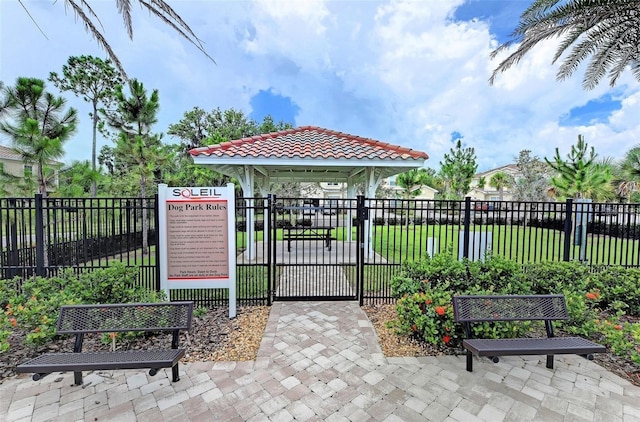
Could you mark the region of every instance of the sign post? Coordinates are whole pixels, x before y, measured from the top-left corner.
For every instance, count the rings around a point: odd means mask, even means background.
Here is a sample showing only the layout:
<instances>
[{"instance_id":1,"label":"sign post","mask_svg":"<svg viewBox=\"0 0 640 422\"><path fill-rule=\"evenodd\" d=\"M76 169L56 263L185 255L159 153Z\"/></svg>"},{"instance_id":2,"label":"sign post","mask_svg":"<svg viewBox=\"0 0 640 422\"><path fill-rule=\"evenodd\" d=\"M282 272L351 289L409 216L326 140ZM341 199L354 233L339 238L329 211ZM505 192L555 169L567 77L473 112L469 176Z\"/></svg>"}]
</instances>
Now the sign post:
<instances>
[{"instance_id":1,"label":"sign post","mask_svg":"<svg viewBox=\"0 0 640 422\"><path fill-rule=\"evenodd\" d=\"M235 212L235 191L233 183L223 187L169 187L165 184L160 184L158 189L159 209L160 270L161 285L170 299L170 289L195 289L224 288L228 289L229 305L229 318L236 317L236 263Z\"/></svg>"}]
</instances>

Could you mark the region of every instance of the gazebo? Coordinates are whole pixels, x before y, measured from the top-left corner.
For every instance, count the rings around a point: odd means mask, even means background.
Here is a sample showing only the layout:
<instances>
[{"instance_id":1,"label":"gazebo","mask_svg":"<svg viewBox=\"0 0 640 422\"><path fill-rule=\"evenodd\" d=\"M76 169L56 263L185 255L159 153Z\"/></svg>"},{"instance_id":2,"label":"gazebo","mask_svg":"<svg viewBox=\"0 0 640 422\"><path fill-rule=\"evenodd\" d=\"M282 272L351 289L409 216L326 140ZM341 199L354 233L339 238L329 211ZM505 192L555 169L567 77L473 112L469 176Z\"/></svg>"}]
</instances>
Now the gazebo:
<instances>
[{"instance_id":1,"label":"gazebo","mask_svg":"<svg viewBox=\"0 0 640 422\"><path fill-rule=\"evenodd\" d=\"M211 168L217 172L236 178L239 182L246 198L255 197L254 187L258 188L260 194L266 197L272 183L293 182L334 182L347 184L347 197L354 198L357 183L364 183L365 195L369 198L374 198L376 190L383 179L405 172L411 169L423 167L428 155L423 152L379 141L312 126L304 126L298 128L263 134L190 150L194 163ZM248 244L253 245L253 233L248 229ZM253 216L249 215L246 227L253 227ZM251 249L248 256L253 257Z\"/></svg>"}]
</instances>

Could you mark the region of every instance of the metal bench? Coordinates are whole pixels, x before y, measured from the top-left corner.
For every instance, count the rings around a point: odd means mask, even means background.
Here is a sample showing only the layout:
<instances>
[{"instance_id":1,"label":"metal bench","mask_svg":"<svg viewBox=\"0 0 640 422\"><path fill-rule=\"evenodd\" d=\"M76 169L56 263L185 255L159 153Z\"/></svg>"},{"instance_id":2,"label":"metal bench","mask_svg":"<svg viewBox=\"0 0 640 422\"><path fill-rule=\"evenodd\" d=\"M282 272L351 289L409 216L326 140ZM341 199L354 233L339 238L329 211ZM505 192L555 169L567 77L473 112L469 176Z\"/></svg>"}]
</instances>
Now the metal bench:
<instances>
[{"instance_id":1,"label":"metal bench","mask_svg":"<svg viewBox=\"0 0 640 422\"><path fill-rule=\"evenodd\" d=\"M75 334L74 353L47 353L16 366L16 373L34 373L32 379L36 381L53 372L74 371L74 381L76 385L82 385L82 371L99 370L149 368L149 375L154 376L160 368L172 368L173 382L179 381L178 361L184 356L186 350L178 348L180 330L190 330L193 310L193 302L161 302L157 303L111 304L62 306L57 323L57 334ZM88 333L112 333L115 332L172 332L171 349L157 350L136 350L101 352L82 352L84 335Z\"/></svg>"},{"instance_id":2,"label":"metal bench","mask_svg":"<svg viewBox=\"0 0 640 422\"><path fill-rule=\"evenodd\" d=\"M491 295L463 296L453 297L454 314L456 322L463 323L466 337L462 344L466 351L466 370L472 373L472 355L490 357L496 364L499 360L498 356L519 355L547 355L546 367L552 369L555 354L576 354L581 355L589 359L593 359L593 353L601 353L606 352L606 347L579 337L554 337L552 321L557 320L565 320L569 318L564 295ZM471 324L481 322L514 321L536 321L544 321L547 337L529 338L487 339L474 339Z\"/></svg>"}]
</instances>

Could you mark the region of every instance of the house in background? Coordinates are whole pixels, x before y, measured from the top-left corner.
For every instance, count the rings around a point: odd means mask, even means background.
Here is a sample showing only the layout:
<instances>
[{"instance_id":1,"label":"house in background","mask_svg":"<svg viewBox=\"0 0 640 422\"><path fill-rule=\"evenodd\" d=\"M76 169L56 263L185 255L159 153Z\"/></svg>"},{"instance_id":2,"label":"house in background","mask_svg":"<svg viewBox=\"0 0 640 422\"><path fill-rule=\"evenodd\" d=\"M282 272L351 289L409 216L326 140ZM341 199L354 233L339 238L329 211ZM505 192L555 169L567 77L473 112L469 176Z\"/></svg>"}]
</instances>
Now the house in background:
<instances>
[{"instance_id":1,"label":"house in background","mask_svg":"<svg viewBox=\"0 0 640 422\"><path fill-rule=\"evenodd\" d=\"M514 179L518 177L518 167L514 164L510 164L476 174L472 179L470 191L465 195L472 198L472 200L489 201L496 201L500 200L500 195L497 189L490 185L491 178L498 173L504 173ZM502 201L511 201L513 198L511 188L510 186L505 186L502 191ZM484 179L485 183L484 186L480 186L481 179Z\"/></svg>"},{"instance_id":2,"label":"house in background","mask_svg":"<svg viewBox=\"0 0 640 422\"><path fill-rule=\"evenodd\" d=\"M22 157L15 149L0 145L0 170L5 173L19 178L24 180L25 176L34 176L38 170L38 164L34 163L25 163ZM55 161L51 161L49 164L54 168L54 178L50 185L57 187L58 185L58 174L59 170L63 165L63 163ZM5 186L5 190L11 192L12 189ZM31 194L35 194L37 190L37 186ZM48 189L51 191L54 189Z\"/></svg>"},{"instance_id":3,"label":"house in background","mask_svg":"<svg viewBox=\"0 0 640 422\"><path fill-rule=\"evenodd\" d=\"M383 187L391 190L394 194L396 199L403 198L404 188L396 184L396 180L395 175L394 177L383 180ZM439 191L436 189L429 186L422 185L420 194L416 196L410 199L423 200L434 200L436 195Z\"/></svg>"}]
</instances>

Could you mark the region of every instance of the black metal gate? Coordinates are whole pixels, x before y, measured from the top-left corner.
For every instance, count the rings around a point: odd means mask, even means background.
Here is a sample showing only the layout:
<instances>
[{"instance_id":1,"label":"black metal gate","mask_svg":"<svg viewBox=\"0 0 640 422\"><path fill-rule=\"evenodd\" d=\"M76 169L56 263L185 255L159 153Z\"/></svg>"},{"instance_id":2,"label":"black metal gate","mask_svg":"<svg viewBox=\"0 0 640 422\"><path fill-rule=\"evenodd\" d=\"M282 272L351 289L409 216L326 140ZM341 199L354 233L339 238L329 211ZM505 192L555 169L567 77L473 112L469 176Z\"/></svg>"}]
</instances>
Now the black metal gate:
<instances>
[{"instance_id":1,"label":"black metal gate","mask_svg":"<svg viewBox=\"0 0 640 422\"><path fill-rule=\"evenodd\" d=\"M357 215L357 199L341 199L277 198L273 195L270 227L271 261L273 265L270 291L272 300L358 300L360 296L359 248L357 247L360 236Z\"/></svg>"}]
</instances>

